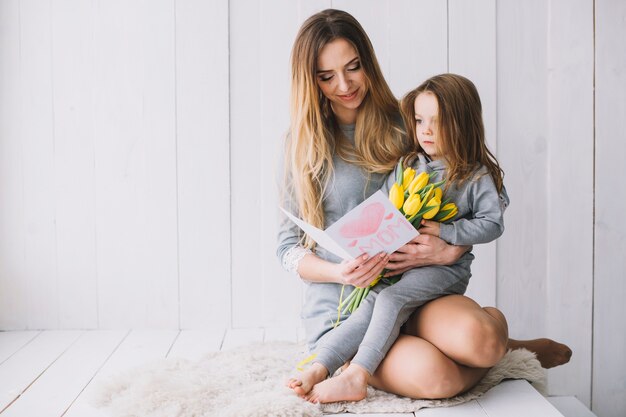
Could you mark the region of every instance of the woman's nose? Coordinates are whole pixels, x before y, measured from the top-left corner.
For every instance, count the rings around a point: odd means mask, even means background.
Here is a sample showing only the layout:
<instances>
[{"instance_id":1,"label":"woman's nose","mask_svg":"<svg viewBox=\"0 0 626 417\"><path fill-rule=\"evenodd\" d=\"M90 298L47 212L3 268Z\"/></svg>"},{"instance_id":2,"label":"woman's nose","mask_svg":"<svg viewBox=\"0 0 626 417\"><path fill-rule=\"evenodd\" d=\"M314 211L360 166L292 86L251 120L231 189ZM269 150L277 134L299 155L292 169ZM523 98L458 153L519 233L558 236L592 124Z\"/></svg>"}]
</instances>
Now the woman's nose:
<instances>
[{"instance_id":1,"label":"woman's nose","mask_svg":"<svg viewBox=\"0 0 626 417\"><path fill-rule=\"evenodd\" d=\"M342 92L348 92L350 83L349 81L344 75L340 74L338 77L338 89Z\"/></svg>"}]
</instances>

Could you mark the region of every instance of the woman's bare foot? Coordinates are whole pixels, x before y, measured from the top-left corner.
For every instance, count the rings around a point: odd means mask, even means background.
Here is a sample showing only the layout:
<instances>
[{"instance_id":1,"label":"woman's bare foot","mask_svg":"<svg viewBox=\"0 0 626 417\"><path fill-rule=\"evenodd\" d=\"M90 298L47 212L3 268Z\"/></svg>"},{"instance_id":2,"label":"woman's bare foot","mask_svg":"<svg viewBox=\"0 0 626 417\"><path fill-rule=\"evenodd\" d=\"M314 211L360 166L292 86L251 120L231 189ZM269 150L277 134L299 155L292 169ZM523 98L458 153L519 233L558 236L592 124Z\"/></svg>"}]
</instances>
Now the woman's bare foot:
<instances>
[{"instance_id":1,"label":"woman's bare foot","mask_svg":"<svg viewBox=\"0 0 626 417\"><path fill-rule=\"evenodd\" d=\"M547 369L567 363L570 359L572 355L571 349L567 346L550 339L544 338L528 340L519 340L509 339L508 348L513 350L515 349L524 348L535 353L542 367Z\"/></svg>"},{"instance_id":2,"label":"woman's bare foot","mask_svg":"<svg viewBox=\"0 0 626 417\"><path fill-rule=\"evenodd\" d=\"M339 375L321 382L315 385L311 391L305 398L312 403L328 403L342 401L358 401L364 399L367 394L367 384L369 377L369 373L363 368L358 365L350 365Z\"/></svg>"},{"instance_id":3,"label":"woman's bare foot","mask_svg":"<svg viewBox=\"0 0 626 417\"><path fill-rule=\"evenodd\" d=\"M319 363L313 363L309 368L305 370L299 378L292 378L286 383L287 387L293 389L295 393L302 397L309 393L316 384L327 378L328 370L324 366Z\"/></svg>"}]
</instances>

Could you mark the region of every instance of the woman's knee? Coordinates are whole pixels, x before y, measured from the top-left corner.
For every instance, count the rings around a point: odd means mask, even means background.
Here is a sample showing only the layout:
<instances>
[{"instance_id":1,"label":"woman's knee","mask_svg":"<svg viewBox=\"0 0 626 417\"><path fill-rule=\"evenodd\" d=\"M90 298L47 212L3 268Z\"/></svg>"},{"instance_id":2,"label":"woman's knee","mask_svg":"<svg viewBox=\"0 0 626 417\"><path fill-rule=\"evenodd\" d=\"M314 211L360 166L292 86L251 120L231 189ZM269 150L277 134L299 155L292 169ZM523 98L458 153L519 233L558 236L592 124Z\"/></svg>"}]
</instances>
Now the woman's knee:
<instances>
[{"instance_id":1,"label":"woman's knee","mask_svg":"<svg viewBox=\"0 0 626 417\"><path fill-rule=\"evenodd\" d=\"M425 399L440 399L453 397L461 393L465 388L464 382L458 372L458 367L448 365L444 362L436 363L427 363L424 361L418 361L422 362L416 366L410 366L406 373L411 376L408 382L414 398Z\"/></svg>"},{"instance_id":2,"label":"woman's knee","mask_svg":"<svg viewBox=\"0 0 626 417\"><path fill-rule=\"evenodd\" d=\"M464 356L470 359L471 363L466 363L466 365L475 367L486 368L494 366L506 353L508 340L508 334L505 323L494 317L494 312L485 311L488 309L498 310L487 306L481 313L469 315L463 318L459 324L460 338L466 341L466 347L469 351Z\"/></svg>"}]
</instances>

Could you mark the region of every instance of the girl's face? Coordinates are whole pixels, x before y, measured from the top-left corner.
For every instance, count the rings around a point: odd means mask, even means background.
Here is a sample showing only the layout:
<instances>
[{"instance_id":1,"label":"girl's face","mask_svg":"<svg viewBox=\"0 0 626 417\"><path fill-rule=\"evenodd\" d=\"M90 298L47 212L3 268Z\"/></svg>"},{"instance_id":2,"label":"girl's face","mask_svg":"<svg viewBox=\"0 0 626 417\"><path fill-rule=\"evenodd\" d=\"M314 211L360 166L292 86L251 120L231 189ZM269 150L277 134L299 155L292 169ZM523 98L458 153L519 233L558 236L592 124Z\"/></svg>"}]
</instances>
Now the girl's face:
<instances>
[{"instance_id":1,"label":"girl's face","mask_svg":"<svg viewBox=\"0 0 626 417\"><path fill-rule=\"evenodd\" d=\"M342 37L325 45L320 52L317 62L317 83L324 96L330 100L332 109L340 123L345 124L355 123L358 109L367 92L367 85L366 78L356 51L352 45Z\"/></svg>"},{"instance_id":2,"label":"girl's face","mask_svg":"<svg viewBox=\"0 0 626 417\"><path fill-rule=\"evenodd\" d=\"M437 126L438 120L438 102L436 97L431 92L422 92L416 97L414 105L415 115L415 129L418 142L421 148L434 160L441 157L438 147L438 130Z\"/></svg>"}]
</instances>

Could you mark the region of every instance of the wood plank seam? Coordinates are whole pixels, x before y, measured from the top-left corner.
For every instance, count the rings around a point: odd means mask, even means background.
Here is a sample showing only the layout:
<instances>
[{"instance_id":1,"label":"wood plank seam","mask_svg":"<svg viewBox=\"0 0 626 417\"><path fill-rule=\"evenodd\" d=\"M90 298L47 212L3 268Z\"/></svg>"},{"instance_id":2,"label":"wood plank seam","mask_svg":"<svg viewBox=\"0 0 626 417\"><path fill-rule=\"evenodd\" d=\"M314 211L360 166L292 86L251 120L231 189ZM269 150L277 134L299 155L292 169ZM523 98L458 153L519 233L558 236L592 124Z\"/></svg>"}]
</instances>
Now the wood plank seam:
<instances>
[{"instance_id":1,"label":"wood plank seam","mask_svg":"<svg viewBox=\"0 0 626 417\"><path fill-rule=\"evenodd\" d=\"M7 358L0 362L0 366L3 364L12 357L18 352L22 349L26 347L28 345L43 333L43 331L40 331L37 333L31 338L22 345L19 347L10 355Z\"/></svg>"},{"instance_id":2,"label":"wood plank seam","mask_svg":"<svg viewBox=\"0 0 626 417\"><path fill-rule=\"evenodd\" d=\"M108 356L105 359L92 376L76 396L70 403L60 416L63 417L73 405L91 383L95 377L99 374L100 371L106 364L119 348L128 337L132 331L130 329L125 335L118 343Z\"/></svg>"},{"instance_id":3,"label":"wood plank seam","mask_svg":"<svg viewBox=\"0 0 626 417\"><path fill-rule=\"evenodd\" d=\"M78 337L63 350L51 363L46 366L44 370L39 373L28 386L23 389L14 399L1 410L0 409L0 414L1 414L15 403L36 381L55 363L75 344L81 339L86 332L82 332L79 337Z\"/></svg>"}]
</instances>

